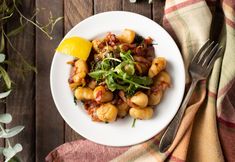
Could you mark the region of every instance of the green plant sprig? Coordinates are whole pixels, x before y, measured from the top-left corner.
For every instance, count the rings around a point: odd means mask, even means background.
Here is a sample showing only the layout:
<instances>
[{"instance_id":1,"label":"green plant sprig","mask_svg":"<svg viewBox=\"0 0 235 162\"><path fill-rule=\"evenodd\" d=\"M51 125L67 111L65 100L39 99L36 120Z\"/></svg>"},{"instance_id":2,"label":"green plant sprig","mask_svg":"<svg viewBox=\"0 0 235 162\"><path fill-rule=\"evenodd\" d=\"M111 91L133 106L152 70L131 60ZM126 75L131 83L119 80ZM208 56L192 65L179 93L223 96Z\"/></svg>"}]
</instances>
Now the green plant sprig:
<instances>
[{"instance_id":1,"label":"green plant sprig","mask_svg":"<svg viewBox=\"0 0 235 162\"><path fill-rule=\"evenodd\" d=\"M10 40L10 37L14 36L18 34L23 31L26 25L30 24L34 26L38 29L50 39L53 39L52 35L51 35L55 25L61 20L64 18L62 17L54 18L51 12L49 12L50 15L48 19L48 23L44 24L44 25L34 20L37 14L38 15L41 11L41 9L37 8L36 9L33 14L30 18L25 17L18 7L22 4L21 0L3 0L2 4L0 4L0 20L1 34L0 53L3 53L6 45L6 43L8 43L15 53L16 53L20 60L18 63L13 63L9 60L3 63L14 66L16 71L20 72L21 75L24 79L24 74L30 71L32 71L37 72L36 68L29 63L23 56L22 53L17 50L14 46ZM5 31L4 26L7 22L15 21L15 17L16 18L20 21L19 26L15 28L8 32ZM6 40L7 42L4 41Z\"/></svg>"},{"instance_id":2,"label":"green plant sprig","mask_svg":"<svg viewBox=\"0 0 235 162\"><path fill-rule=\"evenodd\" d=\"M4 92L0 92L0 101L3 102L6 97L11 93L12 89L12 85L13 81L11 80L9 75L5 69L7 64L9 68L14 67L15 70L21 74L23 74L22 76L24 79L24 73L31 71L37 72L36 67L32 66L23 56L21 52L17 49L11 41L9 37L13 37L22 32L27 25L32 25L38 29L50 39L53 39L52 34L53 30L55 26L63 17L54 18L51 12L49 12L50 15L46 24L41 24L34 19L43 9L36 8L34 12L30 18L28 18L20 11L20 7L22 4L22 0L2 0L0 4L0 80L3 84L3 88ZM16 154L21 151L22 151L23 147L18 143L13 146L10 142L9 138L13 137L22 131L25 128L22 126L17 126L13 128L9 129L4 129L4 124L9 124L12 120L12 116L9 114L0 114L0 138L4 138L6 141L6 147L0 147L0 154L4 155L5 159L5 162L10 161L20 161ZM19 57L18 62L14 62L10 60L6 60L6 55L3 53L7 45L14 51L15 57ZM17 20L19 21L19 26L17 26L10 31L7 32L4 27L7 24Z\"/></svg>"},{"instance_id":3,"label":"green plant sprig","mask_svg":"<svg viewBox=\"0 0 235 162\"><path fill-rule=\"evenodd\" d=\"M23 148L21 144L18 143L13 146L12 145L9 140L9 138L13 137L19 133L24 129L24 126L18 126L8 129L4 129L2 124L7 124L11 122L12 120L12 116L10 114L6 113L7 114L0 114L0 138L2 138L6 139L7 146L5 147L0 147L0 154L3 154L6 159L5 158L5 162L10 161L18 152L22 151Z\"/></svg>"}]
</instances>

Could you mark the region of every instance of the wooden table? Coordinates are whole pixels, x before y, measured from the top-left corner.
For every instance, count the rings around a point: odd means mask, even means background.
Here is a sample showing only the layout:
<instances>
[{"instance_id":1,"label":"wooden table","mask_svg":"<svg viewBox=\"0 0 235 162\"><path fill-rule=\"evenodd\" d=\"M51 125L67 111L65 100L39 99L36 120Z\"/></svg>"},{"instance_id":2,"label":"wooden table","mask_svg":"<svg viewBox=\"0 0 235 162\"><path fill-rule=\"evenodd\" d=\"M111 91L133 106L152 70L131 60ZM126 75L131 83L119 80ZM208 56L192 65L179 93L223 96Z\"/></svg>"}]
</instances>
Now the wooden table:
<instances>
[{"instance_id":1,"label":"wooden table","mask_svg":"<svg viewBox=\"0 0 235 162\"><path fill-rule=\"evenodd\" d=\"M11 95L7 98L6 103L0 103L0 112L7 112L13 114L13 122L6 127L11 127L15 125L25 125L25 130L13 139L14 143L18 142L23 145L23 150L20 154L20 157L26 162L31 162L35 161L39 162L43 162L45 157L51 150L65 142L80 139L82 138L69 127L63 120L56 108L51 95L49 82L50 68L55 48L66 33L75 25L86 18L94 14L106 11L117 10L122 10L134 12L141 14L152 19L160 24L162 24L164 1L162 0L154 0L153 4L148 4L148 0L138 0L138 3L132 4L128 0L49 0L23 0L23 5L22 10L26 17L30 17L35 8L47 8L36 17L36 21L43 23L46 23L49 17L49 10L53 13L54 16L64 16L64 20L60 22L55 26L53 34L54 39L50 40L40 31L32 26L27 26L23 33L11 39L11 40L15 45L24 55L26 59L37 67L38 73L36 74L32 72L28 74L25 80L22 80L18 73L17 73L11 68L7 68L10 75L15 83L14 89ZM11 48L7 48L8 56L12 60L17 61L14 57L15 53ZM14 24L8 24L7 29L11 29ZM5 142L1 141L2 145Z\"/></svg>"}]
</instances>

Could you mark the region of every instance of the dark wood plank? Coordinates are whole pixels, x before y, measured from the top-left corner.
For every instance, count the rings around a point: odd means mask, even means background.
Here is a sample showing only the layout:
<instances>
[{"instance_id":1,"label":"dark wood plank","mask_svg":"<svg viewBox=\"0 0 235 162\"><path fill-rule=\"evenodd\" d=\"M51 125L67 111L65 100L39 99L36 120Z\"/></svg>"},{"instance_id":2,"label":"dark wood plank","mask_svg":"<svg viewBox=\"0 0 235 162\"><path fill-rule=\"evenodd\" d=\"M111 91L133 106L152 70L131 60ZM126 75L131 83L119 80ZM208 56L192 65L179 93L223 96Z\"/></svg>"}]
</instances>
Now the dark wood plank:
<instances>
[{"instance_id":1,"label":"dark wood plank","mask_svg":"<svg viewBox=\"0 0 235 162\"><path fill-rule=\"evenodd\" d=\"M165 1L163 0L157 0L153 1L153 20L161 25L162 25L163 18L164 14L164 9Z\"/></svg>"},{"instance_id":2,"label":"dark wood plank","mask_svg":"<svg viewBox=\"0 0 235 162\"><path fill-rule=\"evenodd\" d=\"M35 101L34 96L35 92L34 85L34 73L32 72L27 73L25 79L22 78L22 74L13 67L9 66L8 68L8 72L10 76L14 83L12 93L7 97L6 104L6 112L11 114L14 120L9 124L6 125L7 128L11 128L17 125L22 125L26 128L19 134L10 140L12 144L21 143L23 147L23 151L19 155L24 162L30 162L35 160L35 120L34 116L35 112ZM34 64L34 60L35 58L34 53L35 49L34 40L34 27L29 25L28 25L23 32L16 36L10 39L12 43L16 48L30 64ZM26 17L30 17L32 15L35 8L35 4L34 1L30 1L24 0L22 2L22 6L21 11ZM8 57L11 62L16 63L21 61L14 50L8 46ZM8 23L7 27L8 33L13 28L18 26L18 21L14 21L13 23Z\"/></svg>"},{"instance_id":3,"label":"dark wood plank","mask_svg":"<svg viewBox=\"0 0 235 162\"><path fill-rule=\"evenodd\" d=\"M71 1L66 1L66 3L64 3L64 19L65 17L64 25L65 33L66 33L74 26L81 21L90 16L93 14L93 1L91 0L85 0L87 1L81 0L69 0ZM66 124L65 125L65 141L71 141L83 138Z\"/></svg>"},{"instance_id":4,"label":"dark wood plank","mask_svg":"<svg viewBox=\"0 0 235 162\"><path fill-rule=\"evenodd\" d=\"M85 0L87 1L81 0L69 0L71 1L66 1L66 3L64 3L64 25L65 33L67 33L70 29L81 21L90 16L93 14L93 0Z\"/></svg>"},{"instance_id":5,"label":"dark wood plank","mask_svg":"<svg viewBox=\"0 0 235 162\"><path fill-rule=\"evenodd\" d=\"M97 13L108 11L122 10L122 0L101 0L103 1L99 0L94 0L94 11L95 15Z\"/></svg>"},{"instance_id":6,"label":"dark wood plank","mask_svg":"<svg viewBox=\"0 0 235 162\"><path fill-rule=\"evenodd\" d=\"M152 17L151 12L151 4L149 4L147 0L139 0L135 3L130 3L129 0L123 0L123 9L124 11L128 11L138 13L145 16L150 18Z\"/></svg>"},{"instance_id":7,"label":"dark wood plank","mask_svg":"<svg viewBox=\"0 0 235 162\"><path fill-rule=\"evenodd\" d=\"M59 114L55 106L51 95L50 88L50 83L49 79L50 71L50 67L52 59L55 49L63 37L63 21L61 21L55 26L53 34L54 39L52 41L47 38L42 32L37 29L36 32L36 66L38 70L38 74L36 76L36 160L34 161L40 162L44 161L45 156L53 149L58 146L64 142L64 123L62 118ZM49 11L51 11L55 17L63 16L63 0L36 0L36 7L41 8L46 8L45 11L41 12L36 18L37 21L44 24L48 21L49 15Z\"/></svg>"},{"instance_id":8,"label":"dark wood plank","mask_svg":"<svg viewBox=\"0 0 235 162\"><path fill-rule=\"evenodd\" d=\"M2 100L0 103L0 114L1 114L5 113L6 103L5 105L5 100ZM0 146L3 147L4 147L5 143L5 140L4 139L0 139ZM5 161L3 159L3 155L0 155L0 161Z\"/></svg>"}]
</instances>

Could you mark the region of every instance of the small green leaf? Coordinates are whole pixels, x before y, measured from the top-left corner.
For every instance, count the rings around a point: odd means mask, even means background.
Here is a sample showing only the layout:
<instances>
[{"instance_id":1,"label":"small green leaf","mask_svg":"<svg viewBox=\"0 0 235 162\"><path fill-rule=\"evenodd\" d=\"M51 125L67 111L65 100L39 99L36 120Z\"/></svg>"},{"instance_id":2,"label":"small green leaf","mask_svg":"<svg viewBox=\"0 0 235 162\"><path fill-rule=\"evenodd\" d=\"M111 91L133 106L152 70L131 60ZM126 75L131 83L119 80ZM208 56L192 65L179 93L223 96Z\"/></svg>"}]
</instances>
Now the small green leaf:
<instances>
[{"instance_id":1,"label":"small green leaf","mask_svg":"<svg viewBox=\"0 0 235 162\"><path fill-rule=\"evenodd\" d=\"M8 91L0 93L0 99L4 98L8 96L10 94L11 90L8 90Z\"/></svg>"},{"instance_id":2,"label":"small green leaf","mask_svg":"<svg viewBox=\"0 0 235 162\"><path fill-rule=\"evenodd\" d=\"M132 64L128 64L126 65L125 65L124 69L127 74L130 75L134 75L135 71L134 65Z\"/></svg>"},{"instance_id":3,"label":"small green leaf","mask_svg":"<svg viewBox=\"0 0 235 162\"><path fill-rule=\"evenodd\" d=\"M124 62L125 61L133 62L134 60L131 54L131 51L129 50L126 52L122 52L121 51L120 56Z\"/></svg>"},{"instance_id":4,"label":"small green leaf","mask_svg":"<svg viewBox=\"0 0 235 162\"><path fill-rule=\"evenodd\" d=\"M0 114L0 122L6 124L10 123L12 120L12 116L8 113L4 114Z\"/></svg>"},{"instance_id":5,"label":"small green leaf","mask_svg":"<svg viewBox=\"0 0 235 162\"><path fill-rule=\"evenodd\" d=\"M17 126L15 127L14 127L10 129L5 129L5 132L1 131L0 134L0 138L10 138L16 135L21 132L24 128L24 126Z\"/></svg>"},{"instance_id":6,"label":"small green leaf","mask_svg":"<svg viewBox=\"0 0 235 162\"><path fill-rule=\"evenodd\" d=\"M7 34L8 37L14 36L18 34L22 31L23 31L23 30L25 26L25 24L22 25L12 30L8 33Z\"/></svg>"},{"instance_id":7,"label":"small green leaf","mask_svg":"<svg viewBox=\"0 0 235 162\"><path fill-rule=\"evenodd\" d=\"M150 77L144 76L133 76L131 80L138 84L144 85L146 85L144 86L149 85L153 83L153 81Z\"/></svg>"},{"instance_id":8,"label":"small green leaf","mask_svg":"<svg viewBox=\"0 0 235 162\"><path fill-rule=\"evenodd\" d=\"M2 20L8 19L8 18L12 17L13 13L13 11L11 14L4 17L2 17Z\"/></svg>"},{"instance_id":9,"label":"small green leaf","mask_svg":"<svg viewBox=\"0 0 235 162\"><path fill-rule=\"evenodd\" d=\"M16 152L19 152L23 150L23 148L21 144L17 143L13 148Z\"/></svg>"},{"instance_id":10,"label":"small green leaf","mask_svg":"<svg viewBox=\"0 0 235 162\"><path fill-rule=\"evenodd\" d=\"M5 162L9 162L12 158L13 161L15 159L13 157L19 152L23 150L22 145L18 143L12 148L11 147L5 148L3 150L3 154L6 158Z\"/></svg>"},{"instance_id":11,"label":"small green leaf","mask_svg":"<svg viewBox=\"0 0 235 162\"><path fill-rule=\"evenodd\" d=\"M4 147L0 147L0 154L2 154L4 149Z\"/></svg>"},{"instance_id":12,"label":"small green leaf","mask_svg":"<svg viewBox=\"0 0 235 162\"><path fill-rule=\"evenodd\" d=\"M9 147L10 148L4 148L3 151L3 155L4 155L6 159L5 158L5 162L7 162L13 157L17 154L16 153L14 149Z\"/></svg>"},{"instance_id":13,"label":"small green leaf","mask_svg":"<svg viewBox=\"0 0 235 162\"><path fill-rule=\"evenodd\" d=\"M97 80L101 79L106 72L107 74L107 71L103 70L99 70L91 72L88 74L88 75L93 78Z\"/></svg>"},{"instance_id":14,"label":"small green leaf","mask_svg":"<svg viewBox=\"0 0 235 162\"><path fill-rule=\"evenodd\" d=\"M112 73L109 75L108 75L105 81L105 82L107 85L109 90L113 91L118 90L124 90L124 91L128 88L126 86L122 85L116 83L113 76L112 77Z\"/></svg>"},{"instance_id":15,"label":"small green leaf","mask_svg":"<svg viewBox=\"0 0 235 162\"><path fill-rule=\"evenodd\" d=\"M11 82L10 78L8 74L2 66L0 66L0 76L1 74L3 78L8 89L12 88L11 87Z\"/></svg>"},{"instance_id":16,"label":"small green leaf","mask_svg":"<svg viewBox=\"0 0 235 162\"><path fill-rule=\"evenodd\" d=\"M74 95L74 102L76 106L77 104L77 99Z\"/></svg>"},{"instance_id":17,"label":"small green leaf","mask_svg":"<svg viewBox=\"0 0 235 162\"><path fill-rule=\"evenodd\" d=\"M19 20L21 25L23 26L24 25L23 21L23 17L21 16Z\"/></svg>"},{"instance_id":18,"label":"small green leaf","mask_svg":"<svg viewBox=\"0 0 235 162\"><path fill-rule=\"evenodd\" d=\"M136 127L135 126L136 120L135 118L133 119L132 128Z\"/></svg>"},{"instance_id":19,"label":"small green leaf","mask_svg":"<svg viewBox=\"0 0 235 162\"><path fill-rule=\"evenodd\" d=\"M134 85L132 84L131 83L127 89L126 93L124 93L128 96L133 96L135 92L135 91L139 88Z\"/></svg>"},{"instance_id":20,"label":"small green leaf","mask_svg":"<svg viewBox=\"0 0 235 162\"><path fill-rule=\"evenodd\" d=\"M101 66L102 70L109 70L111 68L109 60L104 59L101 63Z\"/></svg>"},{"instance_id":21,"label":"small green leaf","mask_svg":"<svg viewBox=\"0 0 235 162\"><path fill-rule=\"evenodd\" d=\"M0 63L4 62L6 56L4 55L6 54L0 53Z\"/></svg>"},{"instance_id":22,"label":"small green leaf","mask_svg":"<svg viewBox=\"0 0 235 162\"><path fill-rule=\"evenodd\" d=\"M11 158L8 162L21 162L21 160L16 156L15 156Z\"/></svg>"},{"instance_id":23,"label":"small green leaf","mask_svg":"<svg viewBox=\"0 0 235 162\"><path fill-rule=\"evenodd\" d=\"M3 52L5 48L5 41L3 32L2 30L1 38L0 51L1 52Z\"/></svg>"}]
</instances>

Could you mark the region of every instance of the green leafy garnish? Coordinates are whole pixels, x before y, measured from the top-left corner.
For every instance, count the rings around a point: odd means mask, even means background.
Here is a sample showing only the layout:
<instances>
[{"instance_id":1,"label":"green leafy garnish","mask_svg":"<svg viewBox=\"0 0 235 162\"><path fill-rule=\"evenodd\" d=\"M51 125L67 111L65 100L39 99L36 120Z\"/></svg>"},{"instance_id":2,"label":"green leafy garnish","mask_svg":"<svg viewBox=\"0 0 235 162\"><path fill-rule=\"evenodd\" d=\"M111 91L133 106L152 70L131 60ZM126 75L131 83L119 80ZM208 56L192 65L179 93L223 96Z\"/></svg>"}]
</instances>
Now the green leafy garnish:
<instances>
[{"instance_id":1,"label":"green leafy garnish","mask_svg":"<svg viewBox=\"0 0 235 162\"><path fill-rule=\"evenodd\" d=\"M135 73L134 60L131 54L130 50L126 52L120 52L120 59L113 56L111 54L109 55L101 61L96 62L95 65L92 62L92 72L88 73L90 74L88 75L97 81L105 81L106 84L109 89L109 90L113 91L118 90L123 90L128 95L133 95L137 89L141 88L144 89L150 89L149 85L153 83L152 79L146 76L139 76Z\"/></svg>"},{"instance_id":2,"label":"green leafy garnish","mask_svg":"<svg viewBox=\"0 0 235 162\"><path fill-rule=\"evenodd\" d=\"M133 119L132 128L134 128L135 127L136 119Z\"/></svg>"},{"instance_id":3,"label":"green leafy garnish","mask_svg":"<svg viewBox=\"0 0 235 162\"><path fill-rule=\"evenodd\" d=\"M124 90L125 91L127 87L127 86L119 84L115 81L115 77L112 75L115 73L110 73L105 80L105 82L110 90L112 91L119 90Z\"/></svg>"},{"instance_id":4,"label":"green leafy garnish","mask_svg":"<svg viewBox=\"0 0 235 162\"><path fill-rule=\"evenodd\" d=\"M121 57L123 61L133 62L134 60L131 54L131 51L130 50L125 53L123 52L120 53L120 57Z\"/></svg>"},{"instance_id":5,"label":"green leafy garnish","mask_svg":"<svg viewBox=\"0 0 235 162\"><path fill-rule=\"evenodd\" d=\"M98 81L103 78L103 77L107 71L105 70L95 70L97 71L90 72L89 75L91 77Z\"/></svg>"}]
</instances>

